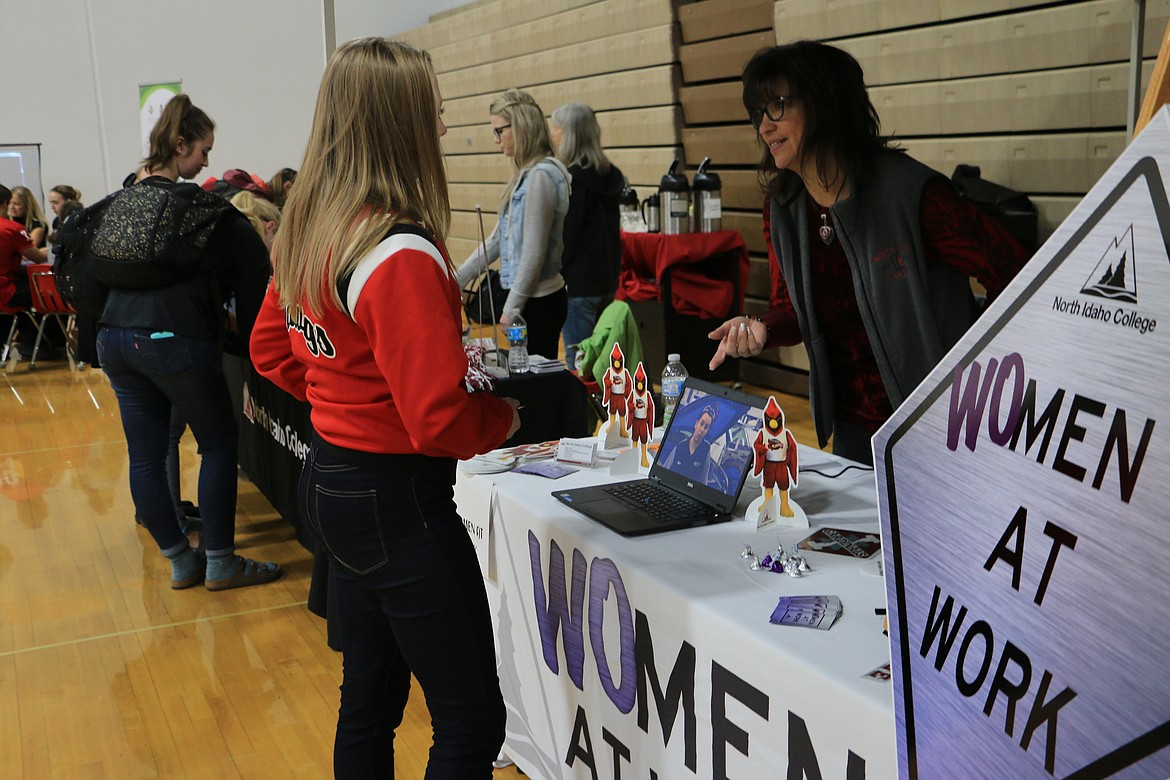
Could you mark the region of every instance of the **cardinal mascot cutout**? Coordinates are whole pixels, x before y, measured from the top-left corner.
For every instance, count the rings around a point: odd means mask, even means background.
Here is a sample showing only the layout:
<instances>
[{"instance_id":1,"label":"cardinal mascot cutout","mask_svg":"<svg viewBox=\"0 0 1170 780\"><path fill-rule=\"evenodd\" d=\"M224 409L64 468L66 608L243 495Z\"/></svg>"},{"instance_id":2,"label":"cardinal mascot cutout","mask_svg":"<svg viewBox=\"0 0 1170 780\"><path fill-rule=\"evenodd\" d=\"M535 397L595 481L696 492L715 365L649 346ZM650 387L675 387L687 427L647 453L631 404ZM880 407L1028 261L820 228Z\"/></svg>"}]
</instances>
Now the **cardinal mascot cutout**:
<instances>
[{"instance_id":1,"label":"cardinal mascot cutout","mask_svg":"<svg viewBox=\"0 0 1170 780\"><path fill-rule=\"evenodd\" d=\"M628 395L626 418L629 422L629 430L633 443L640 447L641 455L641 467L646 468L650 466L647 454L647 447L653 432L655 410L653 398L648 385L646 373L643 365L640 361L633 377L633 391Z\"/></svg>"},{"instance_id":2,"label":"cardinal mascot cutout","mask_svg":"<svg viewBox=\"0 0 1170 780\"><path fill-rule=\"evenodd\" d=\"M785 428L783 411L774 397L769 397L763 416L763 426L753 443L755 456L753 473L761 477L763 496L751 505L759 512L757 528L762 528L774 522L807 527L807 517L795 502L789 502L789 491L798 485L798 464L797 443L791 432ZM779 507L774 500L774 492L779 492Z\"/></svg>"},{"instance_id":3,"label":"cardinal mascot cutout","mask_svg":"<svg viewBox=\"0 0 1170 780\"><path fill-rule=\"evenodd\" d=\"M620 424L620 439L629 440L626 416L629 396L632 384L630 374L625 366L624 355L619 344L615 343L610 356L610 365L603 375L603 395L602 402L608 413L607 431L612 429L616 418Z\"/></svg>"}]
</instances>

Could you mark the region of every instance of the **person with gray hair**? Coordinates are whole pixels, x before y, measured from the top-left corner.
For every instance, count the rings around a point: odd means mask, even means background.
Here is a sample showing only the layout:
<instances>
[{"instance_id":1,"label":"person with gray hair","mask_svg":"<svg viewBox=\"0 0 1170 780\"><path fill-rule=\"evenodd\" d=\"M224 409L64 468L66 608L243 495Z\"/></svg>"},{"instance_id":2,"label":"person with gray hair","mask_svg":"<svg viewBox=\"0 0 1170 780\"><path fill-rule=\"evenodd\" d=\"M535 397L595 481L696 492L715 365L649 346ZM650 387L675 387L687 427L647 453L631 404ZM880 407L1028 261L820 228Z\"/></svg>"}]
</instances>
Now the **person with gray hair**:
<instances>
[{"instance_id":1,"label":"person with gray hair","mask_svg":"<svg viewBox=\"0 0 1170 780\"><path fill-rule=\"evenodd\" d=\"M564 222L562 268L568 294L568 309L563 331L566 361L570 368L574 367L578 344L591 336L600 313L613 298L617 288L621 256L619 198L625 184L623 173L606 156L601 145L601 131L593 109L581 102L563 104L553 112L550 125L559 160L567 166L573 182L568 211Z\"/></svg>"}]
</instances>

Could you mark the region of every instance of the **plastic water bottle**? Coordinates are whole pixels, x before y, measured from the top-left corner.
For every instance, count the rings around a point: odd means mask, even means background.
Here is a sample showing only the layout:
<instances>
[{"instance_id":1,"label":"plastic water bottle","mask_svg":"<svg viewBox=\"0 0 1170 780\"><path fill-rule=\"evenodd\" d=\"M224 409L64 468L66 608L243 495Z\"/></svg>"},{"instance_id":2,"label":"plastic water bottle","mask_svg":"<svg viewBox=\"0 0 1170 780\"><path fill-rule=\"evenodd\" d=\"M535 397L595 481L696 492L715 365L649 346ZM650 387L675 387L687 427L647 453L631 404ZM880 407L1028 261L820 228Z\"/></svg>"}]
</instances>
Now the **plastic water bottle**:
<instances>
[{"instance_id":1,"label":"plastic water bottle","mask_svg":"<svg viewBox=\"0 0 1170 780\"><path fill-rule=\"evenodd\" d=\"M525 321L519 313L512 315L511 323L505 329L506 337L509 343L508 366L509 374L526 373L529 369L529 356L527 347L528 341L528 329Z\"/></svg>"},{"instance_id":2,"label":"plastic water bottle","mask_svg":"<svg viewBox=\"0 0 1170 780\"><path fill-rule=\"evenodd\" d=\"M682 363L679 353L671 353L661 375L661 391L663 410L663 424L664 428L669 425L670 420L677 406L684 382L689 375Z\"/></svg>"}]
</instances>

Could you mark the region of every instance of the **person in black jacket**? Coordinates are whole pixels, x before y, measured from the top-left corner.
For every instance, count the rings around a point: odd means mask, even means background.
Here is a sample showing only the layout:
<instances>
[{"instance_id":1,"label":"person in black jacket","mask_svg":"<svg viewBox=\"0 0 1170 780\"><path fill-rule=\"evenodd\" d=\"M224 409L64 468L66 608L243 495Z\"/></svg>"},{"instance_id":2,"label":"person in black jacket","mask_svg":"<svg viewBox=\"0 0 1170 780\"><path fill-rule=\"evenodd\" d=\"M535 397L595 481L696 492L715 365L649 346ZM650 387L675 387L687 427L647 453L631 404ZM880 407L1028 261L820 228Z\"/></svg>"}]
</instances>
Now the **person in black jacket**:
<instances>
[{"instance_id":1,"label":"person in black jacket","mask_svg":"<svg viewBox=\"0 0 1170 780\"><path fill-rule=\"evenodd\" d=\"M562 330L567 366L574 368L578 344L590 336L601 312L612 299L617 288L621 256L619 198L624 185L623 173L604 154L600 141L600 129L593 110L583 103L568 103L553 111L550 125L558 157L568 168L572 178L569 208L564 225L562 270L568 293L568 314Z\"/></svg>"},{"instance_id":2,"label":"person in black jacket","mask_svg":"<svg viewBox=\"0 0 1170 780\"><path fill-rule=\"evenodd\" d=\"M156 187L193 202L188 215L198 207L219 215L199 257L198 270L162 287L112 287L100 319L97 343L99 359L117 396L130 459L129 480L136 513L172 567L171 588L184 589L205 581L207 589L215 591L273 581L282 571L276 563L252 561L235 554L234 529L237 492L237 423L221 361L225 300L235 294L237 321L245 344L266 291L269 269L264 244L243 215L229 204L180 179L191 179L207 165L207 157L214 140L214 123L184 95L179 94L168 103L150 136L150 155L143 163L131 188ZM207 560L191 547L174 509L165 469L172 405L194 434L201 456L198 498Z\"/></svg>"}]
</instances>

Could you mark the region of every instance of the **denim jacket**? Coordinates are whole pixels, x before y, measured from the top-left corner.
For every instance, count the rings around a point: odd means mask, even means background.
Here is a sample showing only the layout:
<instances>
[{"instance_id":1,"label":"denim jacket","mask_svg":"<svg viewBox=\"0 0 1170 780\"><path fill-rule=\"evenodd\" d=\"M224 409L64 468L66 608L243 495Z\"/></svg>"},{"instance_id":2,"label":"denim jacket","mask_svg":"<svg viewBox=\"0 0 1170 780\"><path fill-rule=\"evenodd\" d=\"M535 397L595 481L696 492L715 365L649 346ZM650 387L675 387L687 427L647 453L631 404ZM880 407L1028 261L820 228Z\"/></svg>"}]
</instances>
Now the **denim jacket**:
<instances>
[{"instance_id":1,"label":"denim jacket","mask_svg":"<svg viewBox=\"0 0 1170 780\"><path fill-rule=\"evenodd\" d=\"M548 157L521 171L514 191L502 206L497 224L482 246L474 251L457 270L456 279L460 287L465 287L484 272L487 267L499 258L501 265L501 284L509 292L504 311L521 311L528 298L549 295L565 285L560 273L563 251L563 227L569 204L571 177L566 167L554 158ZM536 215L547 220L548 235L542 247L524 246L525 221ZM554 189L552 202L529 202L532 172L538 169L546 174Z\"/></svg>"},{"instance_id":2,"label":"denim jacket","mask_svg":"<svg viewBox=\"0 0 1170 780\"><path fill-rule=\"evenodd\" d=\"M520 264L522 241L526 211L525 202L534 171L542 171L553 181L556 188L556 203L551 205L553 213L547 243L542 253L543 261L536 281L546 281L560 273L563 250L563 223L569 205L570 178L566 168L554 158L549 157L520 172L516 186L507 202L502 207L496 232L499 238L499 254L501 261L501 282L507 290L513 287Z\"/></svg>"}]
</instances>

